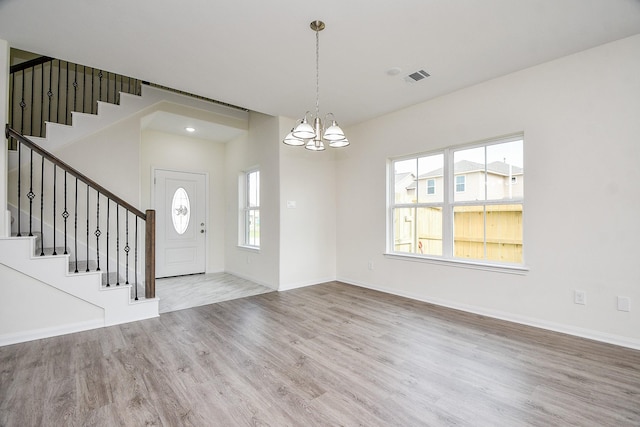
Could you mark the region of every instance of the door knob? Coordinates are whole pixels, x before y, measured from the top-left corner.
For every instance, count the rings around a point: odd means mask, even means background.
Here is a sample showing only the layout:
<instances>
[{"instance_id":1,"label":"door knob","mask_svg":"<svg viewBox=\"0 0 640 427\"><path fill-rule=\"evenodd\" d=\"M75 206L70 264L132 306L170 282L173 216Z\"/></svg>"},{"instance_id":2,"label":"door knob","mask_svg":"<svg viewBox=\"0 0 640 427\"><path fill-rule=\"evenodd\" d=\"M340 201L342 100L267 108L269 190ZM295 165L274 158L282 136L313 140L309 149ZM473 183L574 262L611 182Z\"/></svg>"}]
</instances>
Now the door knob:
<instances>
[{"instance_id":1,"label":"door knob","mask_svg":"<svg viewBox=\"0 0 640 427\"><path fill-rule=\"evenodd\" d=\"M203 229L202 228L200 232L202 233L205 233L205 230Z\"/></svg>"}]
</instances>

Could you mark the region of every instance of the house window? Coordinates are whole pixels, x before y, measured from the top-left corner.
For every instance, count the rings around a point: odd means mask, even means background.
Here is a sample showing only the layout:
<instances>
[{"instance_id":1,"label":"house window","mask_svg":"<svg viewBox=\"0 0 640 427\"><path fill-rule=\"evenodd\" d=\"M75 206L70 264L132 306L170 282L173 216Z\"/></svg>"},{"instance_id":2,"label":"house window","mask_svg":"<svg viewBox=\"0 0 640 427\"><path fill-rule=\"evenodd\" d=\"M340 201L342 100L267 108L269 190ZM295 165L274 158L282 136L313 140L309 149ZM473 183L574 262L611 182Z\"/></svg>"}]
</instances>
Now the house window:
<instances>
[{"instance_id":1,"label":"house window","mask_svg":"<svg viewBox=\"0 0 640 427\"><path fill-rule=\"evenodd\" d=\"M240 245L258 248L260 247L260 170L251 170L243 174L243 206L242 210L243 224L243 231Z\"/></svg>"},{"instance_id":2,"label":"house window","mask_svg":"<svg viewBox=\"0 0 640 427\"><path fill-rule=\"evenodd\" d=\"M523 234L522 223L524 198L523 187L523 137L521 135L463 147L450 147L438 152L390 160L393 194L390 198L388 252L395 254L470 261L489 264L523 264ZM443 189L435 196L435 185Z\"/></svg>"},{"instance_id":3,"label":"house window","mask_svg":"<svg viewBox=\"0 0 640 427\"><path fill-rule=\"evenodd\" d=\"M435 180L433 179L428 179L427 182L427 195L434 195L435 193Z\"/></svg>"}]
</instances>

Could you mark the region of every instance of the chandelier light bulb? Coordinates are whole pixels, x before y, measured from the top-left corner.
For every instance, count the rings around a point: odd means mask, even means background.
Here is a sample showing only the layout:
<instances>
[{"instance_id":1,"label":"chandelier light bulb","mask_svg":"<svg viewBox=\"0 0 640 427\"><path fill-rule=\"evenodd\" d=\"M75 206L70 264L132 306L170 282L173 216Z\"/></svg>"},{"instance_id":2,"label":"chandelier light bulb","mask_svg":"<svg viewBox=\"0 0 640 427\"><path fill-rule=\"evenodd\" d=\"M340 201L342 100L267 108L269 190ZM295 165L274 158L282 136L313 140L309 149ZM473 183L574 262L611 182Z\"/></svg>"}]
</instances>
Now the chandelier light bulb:
<instances>
[{"instance_id":1,"label":"chandelier light bulb","mask_svg":"<svg viewBox=\"0 0 640 427\"><path fill-rule=\"evenodd\" d=\"M292 129L292 131L284 138L283 143L293 146L300 146L305 145L305 141L301 139L295 137L293 134L294 129Z\"/></svg>"}]
</instances>

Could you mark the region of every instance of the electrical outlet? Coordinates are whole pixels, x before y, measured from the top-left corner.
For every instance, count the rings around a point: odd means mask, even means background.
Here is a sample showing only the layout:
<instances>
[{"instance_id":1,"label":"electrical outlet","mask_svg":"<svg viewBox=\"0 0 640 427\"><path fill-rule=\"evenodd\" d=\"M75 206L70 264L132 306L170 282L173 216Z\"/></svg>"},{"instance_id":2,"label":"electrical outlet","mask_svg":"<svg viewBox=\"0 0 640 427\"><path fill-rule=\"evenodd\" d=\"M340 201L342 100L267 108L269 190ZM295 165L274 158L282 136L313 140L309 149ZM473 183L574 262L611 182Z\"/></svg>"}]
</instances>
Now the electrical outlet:
<instances>
[{"instance_id":1,"label":"electrical outlet","mask_svg":"<svg viewBox=\"0 0 640 427\"><path fill-rule=\"evenodd\" d=\"M368 263L368 269L370 270L374 270L374 266L373 261L369 260Z\"/></svg>"},{"instance_id":2,"label":"electrical outlet","mask_svg":"<svg viewBox=\"0 0 640 427\"><path fill-rule=\"evenodd\" d=\"M575 304L586 305L586 295L585 291L579 290L575 290L574 293L574 302Z\"/></svg>"},{"instance_id":3,"label":"electrical outlet","mask_svg":"<svg viewBox=\"0 0 640 427\"><path fill-rule=\"evenodd\" d=\"M617 310L620 311L629 312L630 310L630 297L618 296L617 299Z\"/></svg>"}]
</instances>

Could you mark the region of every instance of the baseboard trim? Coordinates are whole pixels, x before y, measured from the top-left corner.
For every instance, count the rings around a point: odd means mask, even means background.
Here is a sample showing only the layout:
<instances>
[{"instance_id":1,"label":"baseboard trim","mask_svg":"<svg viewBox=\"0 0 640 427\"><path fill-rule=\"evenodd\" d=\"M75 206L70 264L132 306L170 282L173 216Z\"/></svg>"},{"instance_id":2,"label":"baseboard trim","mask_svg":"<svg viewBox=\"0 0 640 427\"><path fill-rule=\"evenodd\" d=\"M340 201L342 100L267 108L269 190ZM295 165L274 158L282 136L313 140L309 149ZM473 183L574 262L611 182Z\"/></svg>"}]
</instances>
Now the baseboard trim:
<instances>
[{"instance_id":1,"label":"baseboard trim","mask_svg":"<svg viewBox=\"0 0 640 427\"><path fill-rule=\"evenodd\" d=\"M370 285L346 278L338 278L337 281L352 285L385 293L453 309L528 326L583 338L628 348L636 350L640 350L640 340L612 334L591 330L529 317L516 315L495 310L491 310L480 307L469 305L456 303L438 298L430 298L406 292L391 290L384 288Z\"/></svg>"},{"instance_id":2,"label":"baseboard trim","mask_svg":"<svg viewBox=\"0 0 640 427\"><path fill-rule=\"evenodd\" d=\"M229 270L225 270L224 272L245 280L248 280L258 284L269 288L274 290L278 290L274 286L258 279L239 273Z\"/></svg>"},{"instance_id":3,"label":"baseboard trim","mask_svg":"<svg viewBox=\"0 0 640 427\"><path fill-rule=\"evenodd\" d=\"M68 324L47 328L36 329L3 335L0 335L0 347L30 341L58 336L73 333L105 327L104 319L95 319L93 320Z\"/></svg>"},{"instance_id":4,"label":"baseboard trim","mask_svg":"<svg viewBox=\"0 0 640 427\"><path fill-rule=\"evenodd\" d=\"M328 282L335 281L335 278L327 278L301 282L288 284L280 284L278 291L286 291L301 288L312 286Z\"/></svg>"}]
</instances>

